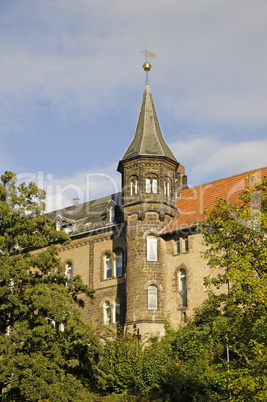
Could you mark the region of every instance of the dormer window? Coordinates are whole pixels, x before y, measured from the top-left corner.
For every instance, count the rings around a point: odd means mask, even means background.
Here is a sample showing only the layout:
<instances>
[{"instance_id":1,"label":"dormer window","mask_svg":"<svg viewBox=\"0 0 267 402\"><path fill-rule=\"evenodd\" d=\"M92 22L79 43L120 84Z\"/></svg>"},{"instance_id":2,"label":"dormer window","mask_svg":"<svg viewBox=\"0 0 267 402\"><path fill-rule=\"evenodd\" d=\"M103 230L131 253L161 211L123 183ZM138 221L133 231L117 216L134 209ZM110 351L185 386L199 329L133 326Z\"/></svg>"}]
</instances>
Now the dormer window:
<instances>
[{"instance_id":1,"label":"dormer window","mask_svg":"<svg viewBox=\"0 0 267 402\"><path fill-rule=\"evenodd\" d=\"M114 208L114 206L112 205L108 208L107 213L107 222L110 223L114 222L115 213Z\"/></svg>"},{"instance_id":2,"label":"dormer window","mask_svg":"<svg viewBox=\"0 0 267 402\"><path fill-rule=\"evenodd\" d=\"M137 176L132 176L130 180L130 194L131 196L137 194L138 194L138 180Z\"/></svg>"},{"instance_id":3,"label":"dormer window","mask_svg":"<svg viewBox=\"0 0 267 402\"><path fill-rule=\"evenodd\" d=\"M56 229L57 231L61 230L61 222L59 218L56 220Z\"/></svg>"},{"instance_id":4,"label":"dormer window","mask_svg":"<svg viewBox=\"0 0 267 402\"><path fill-rule=\"evenodd\" d=\"M158 193L158 180L156 175L149 175L146 179L146 193Z\"/></svg>"}]
</instances>

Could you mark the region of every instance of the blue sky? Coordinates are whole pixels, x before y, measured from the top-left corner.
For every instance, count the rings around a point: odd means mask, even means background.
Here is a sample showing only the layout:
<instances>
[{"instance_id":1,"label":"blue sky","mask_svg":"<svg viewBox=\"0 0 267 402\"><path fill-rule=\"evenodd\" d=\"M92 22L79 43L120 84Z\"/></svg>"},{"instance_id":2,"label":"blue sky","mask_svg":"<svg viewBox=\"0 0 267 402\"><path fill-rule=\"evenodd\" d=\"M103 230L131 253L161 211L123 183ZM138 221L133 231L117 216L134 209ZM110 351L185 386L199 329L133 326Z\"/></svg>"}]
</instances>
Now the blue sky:
<instances>
[{"instance_id":1,"label":"blue sky","mask_svg":"<svg viewBox=\"0 0 267 402\"><path fill-rule=\"evenodd\" d=\"M146 47L157 54L156 59L151 61L150 86L165 139L180 162L185 165L190 185L197 185L255 168L266 166L267 136L267 4L266 0L155 0L129 2L120 0L0 0L0 139L0 171L13 170L23 180L29 177L47 190L48 210L68 205L76 195L84 201L120 190L120 176L116 171L117 165L133 136L145 85L145 74L142 68L144 57L138 52Z\"/></svg>"}]
</instances>

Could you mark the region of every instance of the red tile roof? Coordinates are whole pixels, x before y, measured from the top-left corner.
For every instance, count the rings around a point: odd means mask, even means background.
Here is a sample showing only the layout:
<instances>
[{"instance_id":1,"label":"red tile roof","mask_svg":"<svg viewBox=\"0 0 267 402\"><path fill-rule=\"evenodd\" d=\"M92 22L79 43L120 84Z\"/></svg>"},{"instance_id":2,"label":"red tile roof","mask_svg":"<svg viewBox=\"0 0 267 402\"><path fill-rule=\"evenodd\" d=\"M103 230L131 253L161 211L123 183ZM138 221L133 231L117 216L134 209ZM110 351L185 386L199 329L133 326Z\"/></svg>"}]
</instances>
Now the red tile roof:
<instances>
[{"instance_id":1,"label":"red tile roof","mask_svg":"<svg viewBox=\"0 0 267 402\"><path fill-rule=\"evenodd\" d=\"M197 221L203 219L205 210L211 210L219 199L224 199L228 202L233 204L238 202L238 197L243 189L247 186L253 186L253 180L251 175L249 179L250 173L256 173L257 179L267 176L267 167L262 167L264 168L257 169L232 176L191 188L186 189L178 192L176 201L178 209L179 216L168 225L162 232L162 234L184 229L190 227Z\"/></svg>"}]
</instances>

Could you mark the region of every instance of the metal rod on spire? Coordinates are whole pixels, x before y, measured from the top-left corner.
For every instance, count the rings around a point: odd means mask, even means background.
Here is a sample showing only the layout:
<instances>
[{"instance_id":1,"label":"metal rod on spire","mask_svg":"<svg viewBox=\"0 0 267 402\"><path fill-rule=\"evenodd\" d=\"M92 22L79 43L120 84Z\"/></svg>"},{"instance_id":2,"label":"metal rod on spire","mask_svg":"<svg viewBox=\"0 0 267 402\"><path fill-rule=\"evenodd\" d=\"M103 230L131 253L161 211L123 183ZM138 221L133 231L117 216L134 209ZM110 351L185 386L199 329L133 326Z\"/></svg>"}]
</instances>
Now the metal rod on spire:
<instances>
[{"instance_id":1,"label":"metal rod on spire","mask_svg":"<svg viewBox=\"0 0 267 402\"><path fill-rule=\"evenodd\" d=\"M146 57L146 61L143 65L144 72L145 70L146 72L146 85L149 85L148 73L152 67L150 63L147 61L148 57L151 58L155 58L156 56L156 54L151 52L146 49L142 51L139 52L141 53Z\"/></svg>"}]
</instances>

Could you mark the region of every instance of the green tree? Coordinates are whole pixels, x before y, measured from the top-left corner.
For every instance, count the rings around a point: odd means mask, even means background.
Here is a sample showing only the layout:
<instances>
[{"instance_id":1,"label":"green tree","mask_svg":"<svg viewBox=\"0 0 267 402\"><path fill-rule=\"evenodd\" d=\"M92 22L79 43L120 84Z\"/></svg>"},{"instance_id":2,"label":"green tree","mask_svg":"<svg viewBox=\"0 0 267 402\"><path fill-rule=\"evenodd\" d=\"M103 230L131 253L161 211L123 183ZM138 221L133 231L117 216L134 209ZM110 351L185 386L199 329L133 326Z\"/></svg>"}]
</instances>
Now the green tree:
<instances>
[{"instance_id":1,"label":"green tree","mask_svg":"<svg viewBox=\"0 0 267 402\"><path fill-rule=\"evenodd\" d=\"M197 325L209 330L213 345L213 362L216 366L216 372L215 381L225 395L231 395L232 400L243 400L260 401L267 400L267 350L266 339L267 317L266 299L267 293L267 179L258 180L256 175L250 177L250 182L254 185L246 188L240 196L237 205L229 205L226 201L220 200L214 209L208 213L206 219L212 230L205 232L205 242L208 247L205 256L211 269L217 269L215 273L206 278L205 283L215 287L214 291L210 291L209 298L197 312L195 320ZM227 349L229 349L230 363L226 363Z\"/></svg>"},{"instance_id":2,"label":"green tree","mask_svg":"<svg viewBox=\"0 0 267 402\"><path fill-rule=\"evenodd\" d=\"M16 174L7 171L1 177L0 188L0 392L2 401L40 401L47 397L51 401L78 401L88 400L88 394L84 385L89 386L94 377L94 367L98 358L98 341L90 328L83 323L75 306L83 306L83 301L79 294L83 294L94 300L94 291L83 283L78 275L69 285L59 258L55 244L70 241L65 233L56 230L55 224L43 215L45 193L33 183L16 185Z\"/></svg>"}]
</instances>

